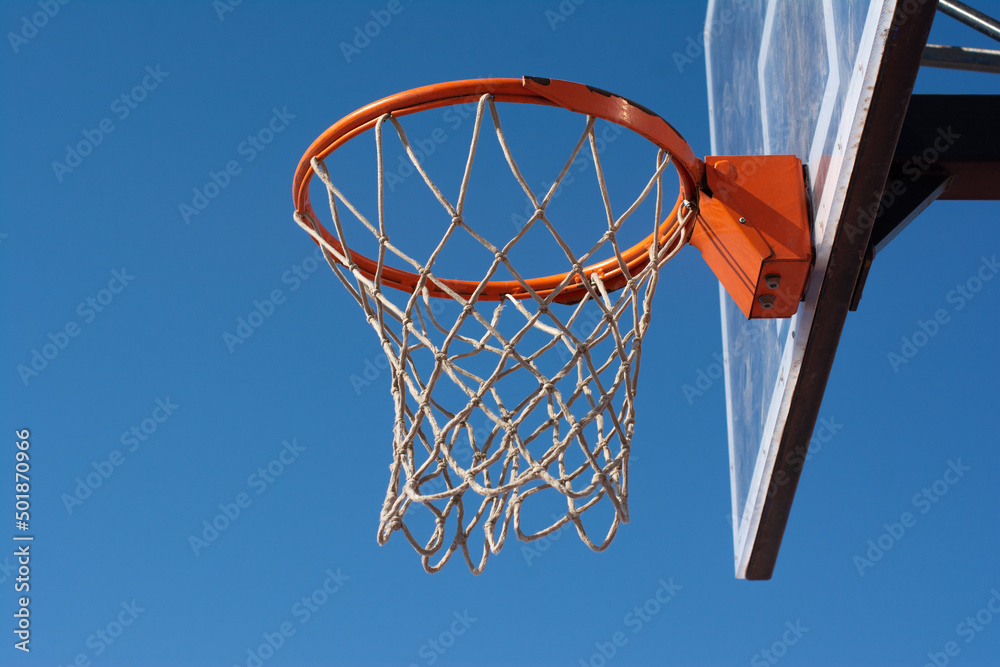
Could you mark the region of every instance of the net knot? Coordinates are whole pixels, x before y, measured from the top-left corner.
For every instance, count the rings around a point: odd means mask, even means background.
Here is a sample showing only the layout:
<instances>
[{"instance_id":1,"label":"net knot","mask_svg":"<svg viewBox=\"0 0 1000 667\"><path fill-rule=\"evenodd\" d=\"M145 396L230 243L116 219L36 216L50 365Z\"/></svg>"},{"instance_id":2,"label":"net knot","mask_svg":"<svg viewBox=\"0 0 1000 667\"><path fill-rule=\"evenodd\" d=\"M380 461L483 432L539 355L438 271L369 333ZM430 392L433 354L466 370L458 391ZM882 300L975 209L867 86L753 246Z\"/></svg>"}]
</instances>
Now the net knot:
<instances>
[{"instance_id":1,"label":"net knot","mask_svg":"<svg viewBox=\"0 0 1000 667\"><path fill-rule=\"evenodd\" d=\"M382 234L377 236L377 239L380 245L387 245L389 240L389 236L386 234Z\"/></svg>"}]
</instances>

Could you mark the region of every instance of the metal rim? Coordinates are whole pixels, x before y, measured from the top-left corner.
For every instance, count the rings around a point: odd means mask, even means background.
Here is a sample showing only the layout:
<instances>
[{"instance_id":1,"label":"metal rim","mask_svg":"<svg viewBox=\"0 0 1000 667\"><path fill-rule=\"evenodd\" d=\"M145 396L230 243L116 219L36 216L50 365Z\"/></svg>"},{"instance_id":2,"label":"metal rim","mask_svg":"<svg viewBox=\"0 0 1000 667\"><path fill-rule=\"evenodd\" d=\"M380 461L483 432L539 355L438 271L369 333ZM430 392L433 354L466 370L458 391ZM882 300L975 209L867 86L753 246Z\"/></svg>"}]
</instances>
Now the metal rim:
<instances>
[{"instance_id":1,"label":"metal rim","mask_svg":"<svg viewBox=\"0 0 1000 667\"><path fill-rule=\"evenodd\" d=\"M704 174L704 164L696 158L687 142L660 116L625 98L583 84L535 77L507 78L463 80L426 86L395 94L356 110L330 127L313 142L298 164L293 181L293 198L296 212L314 220L323 238L339 251L344 251L339 242L320 222L311 205L308 190L313 173L312 158L324 159L352 138L374 127L379 118L388 113L398 117L421 111L479 100L487 92L498 102L538 104L563 108L616 123L642 136L671 155L680 180L680 192L677 202L657 231L661 241L666 240L676 227L679 208L685 200L697 203L697 186ZM584 267L584 275L598 274L609 289L619 289L629 282L616 257ZM531 292L519 281L491 281L480 291L479 300L498 300L508 296L527 299ZM419 274L383 265L380 283L411 293L421 279ZM653 233L622 253L630 275L640 271L649 263L649 249L655 240ZM547 298L564 280L569 272L525 280L535 294ZM587 288L579 283L579 275L561 291L554 301L571 303L583 297ZM437 279L462 297L469 297L480 287L480 281ZM351 257L363 275L374 281L377 264L375 260L350 250ZM430 296L451 298L450 294L432 281L427 281L424 286Z\"/></svg>"}]
</instances>

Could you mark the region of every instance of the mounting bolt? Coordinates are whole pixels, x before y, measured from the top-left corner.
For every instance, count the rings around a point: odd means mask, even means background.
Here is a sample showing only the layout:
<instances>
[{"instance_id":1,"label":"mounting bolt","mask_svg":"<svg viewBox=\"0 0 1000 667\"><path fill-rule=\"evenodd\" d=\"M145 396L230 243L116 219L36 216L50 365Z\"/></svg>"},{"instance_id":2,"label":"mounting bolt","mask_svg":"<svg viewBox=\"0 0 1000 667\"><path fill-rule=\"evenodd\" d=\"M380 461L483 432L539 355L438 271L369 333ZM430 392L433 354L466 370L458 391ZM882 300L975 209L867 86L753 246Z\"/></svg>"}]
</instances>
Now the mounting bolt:
<instances>
[{"instance_id":1,"label":"mounting bolt","mask_svg":"<svg viewBox=\"0 0 1000 667\"><path fill-rule=\"evenodd\" d=\"M781 276L777 274L770 274L765 277L765 283L769 289L778 289L780 284L780 280Z\"/></svg>"},{"instance_id":2,"label":"mounting bolt","mask_svg":"<svg viewBox=\"0 0 1000 667\"><path fill-rule=\"evenodd\" d=\"M761 307L765 310L769 310L773 308L775 300L775 297L772 295L761 295L758 300Z\"/></svg>"},{"instance_id":3,"label":"mounting bolt","mask_svg":"<svg viewBox=\"0 0 1000 667\"><path fill-rule=\"evenodd\" d=\"M740 217L738 221L740 224L744 224L747 222L745 217Z\"/></svg>"}]
</instances>

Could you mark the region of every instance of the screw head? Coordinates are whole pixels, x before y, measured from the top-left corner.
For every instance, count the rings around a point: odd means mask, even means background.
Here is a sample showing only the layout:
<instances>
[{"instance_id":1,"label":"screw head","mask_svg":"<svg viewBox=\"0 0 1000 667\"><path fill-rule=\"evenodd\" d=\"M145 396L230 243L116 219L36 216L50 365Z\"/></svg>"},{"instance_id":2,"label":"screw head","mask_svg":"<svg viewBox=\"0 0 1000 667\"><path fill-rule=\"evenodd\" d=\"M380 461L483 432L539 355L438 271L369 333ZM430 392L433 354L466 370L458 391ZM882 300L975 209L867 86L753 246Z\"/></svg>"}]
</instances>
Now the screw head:
<instances>
[{"instance_id":1,"label":"screw head","mask_svg":"<svg viewBox=\"0 0 1000 667\"><path fill-rule=\"evenodd\" d=\"M740 217L738 221L741 224L745 224L746 222L746 218L744 217Z\"/></svg>"},{"instance_id":2,"label":"screw head","mask_svg":"<svg viewBox=\"0 0 1000 667\"><path fill-rule=\"evenodd\" d=\"M780 282L781 276L778 274L770 274L765 277L765 283L769 289L778 289Z\"/></svg>"},{"instance_id":3,"label":"screw head","mask_svg":"<svg viewBox=\"0 0 1000 667\"><path fill-rule=\"evenodd\" d=\"M714 164L715 169L720 173L732 181L736 181L738 177L737 169L729 160L720 160Z\"/></svg>"},{"instance_id":4,"label":"screw head","mask_svg":"<svg viewBox=\"0 0 1000 667\"><path fill-rule=\"evenodd\" d=\"M775 301L775 297L772 295L761 295L758 300L761 308L765 310L769 310L773 308Z\"/></svg>"}]
</instances>

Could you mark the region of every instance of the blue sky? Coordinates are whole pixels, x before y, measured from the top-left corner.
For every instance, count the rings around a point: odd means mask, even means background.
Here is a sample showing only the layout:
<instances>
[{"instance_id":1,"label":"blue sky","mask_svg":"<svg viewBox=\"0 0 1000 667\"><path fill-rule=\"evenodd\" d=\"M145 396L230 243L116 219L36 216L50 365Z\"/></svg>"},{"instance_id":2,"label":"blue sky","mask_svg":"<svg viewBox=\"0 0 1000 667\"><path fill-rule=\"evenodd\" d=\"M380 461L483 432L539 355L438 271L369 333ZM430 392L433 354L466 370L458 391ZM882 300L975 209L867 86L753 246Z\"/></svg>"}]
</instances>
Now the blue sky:
<instances>
[{"instance_id":1,"label":"blue sky","mask_svg":"<svg viewBox=\"0 0 1000 667\"><path fill-rule=\"evenodd\" d=\"M295 164L314 138L339 117L380 97L420 85L463 78L533 74L589 83L637 100L670 120L701 155L709 151L704 60L678 65L672 55L699 41L706 11L702 3L562 2L492 2L229 2L124 3L43 1L0 4L2 113L0 167L0 310L3 320L0 415L7 437L0 476L12 485L18 429L31 431L31 655L15 650L11 617L17 607L15 541L0 551L3 665L256 665L329 665L692 664L915 664L986 665L1000 659L1000 583L997 339L1000 280L988 280L969 298L954 295L1000 254L996 202L937 202L876 258L859 310L848 318L819 417L838 427L805 467L773 580L749 583L733 579L724 388L718 381L692 401L682 392L721 352L717 283L696 251L687 248L664 272L644 353L630 492L632 515L606 553L594 554L569 533L530 548L512 540L478 578L457 561L431 577L402 538L380 548L374 539L391 455L392 407L384 371L367 387L351 381L379 362L380 347L358 309L327 269L310 270L314 246L292 220L291 182ZM997 77L923 70L916 92L1000 93ZM939 14L930 41L990 48L990 41ZM893 367L888 358L942 309L948 318L906 364ZM238 346L223 337L278 291L272 313ZM387 23L355 52L341 47L379 16ZM225 528L196 549L190 540L214 521ZM880 540L891 547L859 572L858 561ZM45 5L53 15L34 30L24 26ZM215 174L217 197L195 202ZM95 144L88 155L66 156L81 141ZM15 491L2 490L8 521ZM977 2L989 14L1000 15L1000 3Z\"/></svg>"}]
</instances>

